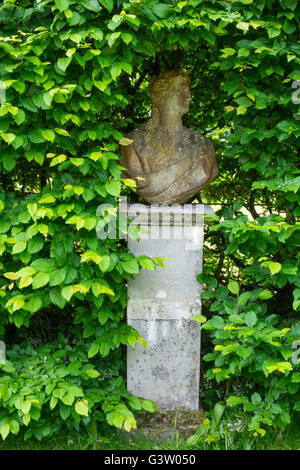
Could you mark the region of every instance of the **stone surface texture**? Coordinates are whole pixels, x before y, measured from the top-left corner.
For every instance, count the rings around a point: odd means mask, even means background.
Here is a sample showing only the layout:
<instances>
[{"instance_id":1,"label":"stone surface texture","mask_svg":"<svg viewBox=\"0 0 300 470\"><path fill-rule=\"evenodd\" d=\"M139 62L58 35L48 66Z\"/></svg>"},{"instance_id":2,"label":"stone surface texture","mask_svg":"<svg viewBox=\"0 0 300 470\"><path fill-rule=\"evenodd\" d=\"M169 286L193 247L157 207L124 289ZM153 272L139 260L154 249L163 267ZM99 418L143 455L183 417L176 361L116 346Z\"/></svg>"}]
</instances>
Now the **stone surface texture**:
<instances>
[{"instance_id":1,"label":"stone surface texture","mask_svg":"<svg viewBox=\"0 0 300 470\"><path fill-rule=\"evenodd\" d=\"M187 202L216 177L218 172L213 143L199 132L185 128L182 123L182 116L188 112L191 98L190 89L190 79L185 70L178 71L167 71L152 79L149 85L149 90L152 106L151 118L144 124L126 136L133 141L129 145L120 147L121 165L126 168L123 176L135 179L137 186L137 193L145 199L149 204L183 204Z\"/></svg>"},{"instance_id":2,"label":"stone surface texture","mask_svg":"<svg viewBox=\"0 0 300 470\"><path fill-rule=\"evenodd\" d=\"M129 249L135 256L146 255L153 257L166 257L165 268L159 267L154 271L144 269L132 280L128 282L127 322L136 329L149 344L147 349L138 342L136 348L128 347L127 356L127 388L132 393L155 401L161 410L172 410L182 408L198 411L199 405L200 348L200 326L192 317L201 313L201 304L200 300L201 286L195 278L202 270L203 228L204 223L203 214L212 212L211 207L200 204L177 206L147 206L140 204L134 204L129 209L129 217L134 223L149 231L141 235L140 242L129 237L128 242Z\"/></svg>"}]
</instances>

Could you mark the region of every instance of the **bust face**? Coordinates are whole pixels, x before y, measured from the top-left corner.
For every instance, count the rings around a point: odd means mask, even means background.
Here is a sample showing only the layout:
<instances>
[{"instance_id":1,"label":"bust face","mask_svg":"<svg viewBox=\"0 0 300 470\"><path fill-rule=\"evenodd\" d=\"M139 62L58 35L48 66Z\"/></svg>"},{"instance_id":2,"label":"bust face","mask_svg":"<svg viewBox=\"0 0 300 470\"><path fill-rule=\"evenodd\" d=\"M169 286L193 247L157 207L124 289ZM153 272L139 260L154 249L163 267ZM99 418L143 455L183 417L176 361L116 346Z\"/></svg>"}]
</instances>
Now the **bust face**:
<instances>
[{"instance_id":1,"label":"bust face","mask_svg":"<svg viewBox=\"0 0 300 470\"><path fill-rule=\"evenodd\" d=\"M178 77L171 84L168 90L164 94L164 100L160 103L159 108L162 111L166 111L168 115L177 116L181 117L186 114L189 110L189 105L192 98L190 91L189 82L183 77Z\"/></svg>"},{"instance_id":2,"label":"bust face","mask_svg":"<svg viewBox=\"0 0 300 470\"><path fill-rule=\"evenodd\" d=\"M192 97L190 91L190 86L188 81L183 77L184 78L180 78L179 82L178 91L176 94L177 102L178 112L182 115L186 114L189 110L190 100L191 102Z\"/></svg>"},{"instance_id":3,"label":"bust face","mask_svg":"<svg viewBox=\"0 0 300 470\"><path fill-rule=\"evenodd\" d=\"M182 116L189 111L189 105L192 98L190 91L190 80L187 74L179 73L176 75L174 74L169 77L158 78L154 84L152 89L151 98L152 104L162 110L166 110L169 112Z\"/></svg>"}]
</instances>

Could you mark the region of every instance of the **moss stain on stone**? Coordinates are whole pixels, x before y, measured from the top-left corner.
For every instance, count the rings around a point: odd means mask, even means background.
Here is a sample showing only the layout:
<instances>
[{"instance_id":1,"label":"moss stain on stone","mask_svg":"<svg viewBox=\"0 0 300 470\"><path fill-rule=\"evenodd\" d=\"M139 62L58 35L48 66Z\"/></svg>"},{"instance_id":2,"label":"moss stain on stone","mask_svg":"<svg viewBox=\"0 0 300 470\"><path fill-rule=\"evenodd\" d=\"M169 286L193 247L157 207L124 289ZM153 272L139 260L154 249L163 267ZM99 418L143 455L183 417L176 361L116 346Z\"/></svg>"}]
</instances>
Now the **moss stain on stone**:
<instances>
[{"instance_id":1,"label":"moss stain on stone","mask_svg":"<svg viewBox=\"0 0 300 470\"><path fill-rule=\"evenodd\" d=\"M168 411L142 412L136 417L137 423L137 430L136 432L155 439L175 438L177 436L181 438L187 439L196 432L197 429L202 422L204 417L204 413L203 410L198 411L186 410L182 408Z\"/></svg>"}]
</instances>

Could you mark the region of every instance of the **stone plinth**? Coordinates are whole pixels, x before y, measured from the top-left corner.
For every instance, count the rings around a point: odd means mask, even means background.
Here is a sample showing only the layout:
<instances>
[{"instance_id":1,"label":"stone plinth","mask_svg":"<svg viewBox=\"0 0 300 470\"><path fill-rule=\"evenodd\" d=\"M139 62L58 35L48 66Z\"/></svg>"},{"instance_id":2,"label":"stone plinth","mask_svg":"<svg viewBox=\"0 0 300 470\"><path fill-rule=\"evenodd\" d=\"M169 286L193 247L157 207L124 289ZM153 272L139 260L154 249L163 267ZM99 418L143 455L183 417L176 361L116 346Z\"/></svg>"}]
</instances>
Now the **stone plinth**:
<instances>
[{"instance_id":1,"label":"stone plinth","mask_svg":"<svg viewBox=\"0 0 300 470\"><path fill-rule=\"evenodd\" d=\"M193 320L193 316L201 314L201 304L200 300L201 286L196 279L196 275L202 272L202 261L204 214L213 212L209 206L198 204L192 204L169 206L133 204L128 206L127 213L133 224L140 226L149 232L140 235L140 242L129 237L128 242L129 249L135 256L146 255L152 258L159 257L169 258L164 262L165 268L159 267L154 271L144 269L132 280L128 281L128 295L127 322L136 329L149 344L149 349L138 343L135 348L128 347L127 356L127 388L132 394L154 400L161 410L174 410L180 408L191 410L199 410L200 344L200 325Z\"/></svg>"}]
</instances>

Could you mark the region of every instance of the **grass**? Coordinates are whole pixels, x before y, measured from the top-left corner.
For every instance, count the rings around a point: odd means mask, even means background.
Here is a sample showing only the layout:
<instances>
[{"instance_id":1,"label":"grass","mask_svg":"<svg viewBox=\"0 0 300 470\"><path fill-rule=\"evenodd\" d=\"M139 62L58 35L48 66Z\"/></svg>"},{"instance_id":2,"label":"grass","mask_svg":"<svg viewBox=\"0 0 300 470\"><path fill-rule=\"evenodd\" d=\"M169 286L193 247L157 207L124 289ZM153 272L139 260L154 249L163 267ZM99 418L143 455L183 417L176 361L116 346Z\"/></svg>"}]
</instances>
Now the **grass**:
<instances>
[{"instance_id":1,"label":"grass","mask_svg":"<svg viewBox=\"0 0 300 470\"><path fill-rule=\"evenodd\" d=\"M21 434L18 436L10 436L4 441L0 441L0 451L9 450L89 450L94 448L101 450L194 450L203 450L203 446L197 446L191 447L187 446L184 440L178 438L173 441L171 440L159 441L149 438L137 433L135 435L121 432L110 431L101 437L97 443L93 443L89 438L87 434L63 434L40 442L32 438L25 442ZM291 427L281 434L272 431L265 438L254 440L254 445L250 447L253 450L300 450L300 435L299 428Z\"/></svg>"}]
</instances>

